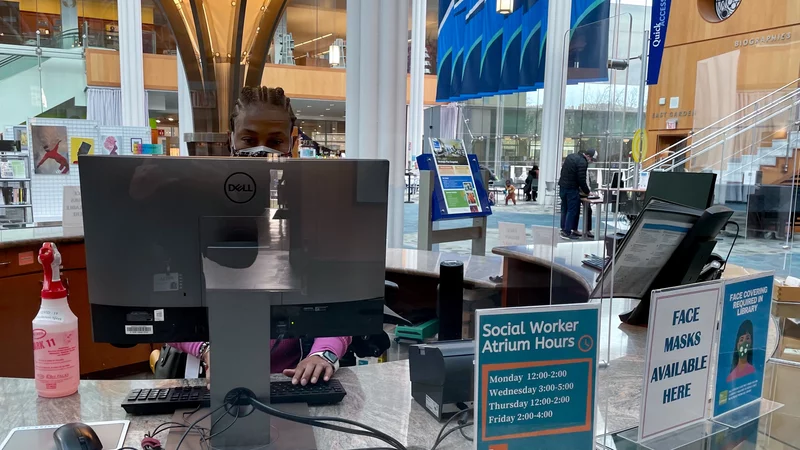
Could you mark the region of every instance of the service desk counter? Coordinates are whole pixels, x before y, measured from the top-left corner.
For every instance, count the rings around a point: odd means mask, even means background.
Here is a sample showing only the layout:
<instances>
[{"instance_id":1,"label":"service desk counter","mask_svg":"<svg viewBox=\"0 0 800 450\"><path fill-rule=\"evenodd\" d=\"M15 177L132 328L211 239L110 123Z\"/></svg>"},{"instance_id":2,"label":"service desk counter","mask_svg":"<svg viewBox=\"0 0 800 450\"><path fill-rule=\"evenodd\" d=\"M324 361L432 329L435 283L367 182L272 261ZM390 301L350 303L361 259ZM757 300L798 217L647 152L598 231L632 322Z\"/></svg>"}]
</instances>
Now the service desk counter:
<instances>
[{"instance_id":1,"label":"service desk counter","mask_svg":"<svg viewBox=\"0 0 800 450\"><path fill-rule=\"evenodd\" d=\"M82 381L78 394L60 399L37 398L32 379L0 378L0 441L15 427L115 420L131 420L125 444L138 449L145 433L153 431L157 425L172 419L172 415L130 416L119 406L131 389L165 387L179 384L198 385L204 380L104 381ZM310 408L311 415L344 417L372 426L396 438L411 450L430 449L442 425L411 398L408 360L340 369L336 375L348 392L341 404ZM609 366L598 371L598 391L596 414L596 433L600 439L604 431L619 431L636 425L638 420L641 384L644 362L638 357L625 357L612 361ZM781 378L784 392L772 391L787 406L759 420L752 438L755 445L744 447L686 447L691 448L738 448L779 450L796 449L800 438L800 415L796 414L800 401L790 373L781 372L786 369L769 364L767 375ZM318 448L328 450L374 448L386 448L385 444L369 438L320 429L314 430ZM457 433L453 433L437 448L445 450L471 449L473 445ZM608 436L606 448L624 450L637 448ZM164 443L168 437L164 433L158 436Z\"/></svg>"},{"instance_id":2,"label":"service desk counter","mask_svg":"<svg viewBox=\"0 0 800 450\"><path fill-rule=\"evenodd\" d=\"M589 300L590 295L596 284L599 272L581 263L590 254L602 255L604 242L600 241L587 241L569 242L565 241L551 245L541 244L521 246L494 247L492 253L503 256L503 306L550 305L551 293L554 304L585 303Z\"/></svg>"}]
</instances>

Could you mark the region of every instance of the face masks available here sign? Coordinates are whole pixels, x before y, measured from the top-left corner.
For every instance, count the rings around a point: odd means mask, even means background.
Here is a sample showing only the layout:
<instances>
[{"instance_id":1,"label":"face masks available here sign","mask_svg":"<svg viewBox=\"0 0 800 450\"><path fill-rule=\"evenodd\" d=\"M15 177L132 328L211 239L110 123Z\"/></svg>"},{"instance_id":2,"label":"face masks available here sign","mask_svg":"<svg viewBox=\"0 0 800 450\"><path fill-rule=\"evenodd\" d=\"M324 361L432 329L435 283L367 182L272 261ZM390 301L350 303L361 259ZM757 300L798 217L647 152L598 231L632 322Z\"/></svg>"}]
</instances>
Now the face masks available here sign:
<instances>
[{"instance_id":1,"label":"face masks available here sign","mask_svg":"<svg viewBox=\"0 0 800 450\"><path fill-rule=\"evenodd\" d=\"M477 311L476 350L475 441L477 450L518 450L539 448L588 449L594 447L594 415L599 322L599 305L579 305L507 308Z\"/></svg>"},{"instance_id":2,"label":"face masks available here sign","mask_svg":"<svg viewBox=\"0 0 800 450\"><path fill-rule=\"evenodd\" d=\"M767 338L770 318L773 283L774 278L772 273L730 280L725 286L720 329L717 378L715 387L714 412L715 417L756 400L761 397L766 355Z\"/></svg>"},{"instance_id":3,"label":"face masks available here sign","mask_svg":"<svg viewBox=\"0 0 800 450\"><path fill-rule=\"evenodd\" d=\"M719 281L657 291L652 291L644 379L638 440L647 440L679 429L705 419L707 410L707 396L711 367L711 361L719 300L723 284Z\"/></svg>"}]
</instances>

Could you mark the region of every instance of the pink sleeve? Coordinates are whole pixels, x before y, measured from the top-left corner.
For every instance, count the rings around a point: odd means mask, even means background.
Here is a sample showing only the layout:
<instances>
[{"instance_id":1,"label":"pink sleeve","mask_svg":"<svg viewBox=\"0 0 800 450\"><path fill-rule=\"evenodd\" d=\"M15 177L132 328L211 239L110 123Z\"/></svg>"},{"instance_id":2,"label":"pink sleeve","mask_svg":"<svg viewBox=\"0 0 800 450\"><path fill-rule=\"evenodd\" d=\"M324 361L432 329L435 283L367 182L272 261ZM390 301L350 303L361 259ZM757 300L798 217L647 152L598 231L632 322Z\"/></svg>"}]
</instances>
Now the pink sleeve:
<instances>
[{"instance_id":1,"label":"pink sleeve","mask_svg":"<svg viewBox=\"0 0 800 450\"><path fill-rule=\"evenodd\" d=\"M178 350L196 357L200 357L199 352L202 342L184 342L180 343L168 343L168 345Z\"/></svg>"},{"instance_id":2,"label":"pink sleeve","mask_svg":"<svg viewBox=\"0 0 800 450\"><path fill-rule=\"evenodd\" d=\"M340 358L344 355L352 340L350 336L344 337L316 338L311 348L310 353L314 353L326 351L330 351L336 354Z\"/></svg>"}]
</instances>

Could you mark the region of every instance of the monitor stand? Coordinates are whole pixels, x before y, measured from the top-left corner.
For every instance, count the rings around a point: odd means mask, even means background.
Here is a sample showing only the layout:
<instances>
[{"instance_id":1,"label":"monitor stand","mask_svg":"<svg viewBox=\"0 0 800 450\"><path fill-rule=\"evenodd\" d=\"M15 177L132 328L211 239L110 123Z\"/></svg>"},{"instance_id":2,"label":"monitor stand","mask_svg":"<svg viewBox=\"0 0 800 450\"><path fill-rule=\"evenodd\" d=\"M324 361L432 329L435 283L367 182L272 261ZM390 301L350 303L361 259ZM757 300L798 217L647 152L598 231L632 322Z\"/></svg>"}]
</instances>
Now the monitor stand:
<instances>
[{"instance_id":1,"label":"monitor stand","mask_svg":"<svg viewBox=\"0 0 800 450\"><path fill-rule=\"evenodd\" d=\"M253 392L260 401L266 404L270 404L270 365L271 305L280 303L281 293L232 288L207 289L206 296L209 318L209 331L212 344L211 363L211 411L225 404L225 395L235 388L246 388ZM255 448L267 450L317 449L312 426L277 419L259 411L253 411L248 416L245 410L240 410L240 416L234 425L212 439L211 449L250 449ZM219 432L229 425L234 416L229 415L223 408L211 415L208 423L217 423L210 433ZM281 405L280 410L291 408L292 413L308 417L308 405L302 404L293 406ZM200 435L192 435L194 447L186 447L188 439L181 445L181 450L192 448L200 449Z\"/></svg>"}]
</instances>

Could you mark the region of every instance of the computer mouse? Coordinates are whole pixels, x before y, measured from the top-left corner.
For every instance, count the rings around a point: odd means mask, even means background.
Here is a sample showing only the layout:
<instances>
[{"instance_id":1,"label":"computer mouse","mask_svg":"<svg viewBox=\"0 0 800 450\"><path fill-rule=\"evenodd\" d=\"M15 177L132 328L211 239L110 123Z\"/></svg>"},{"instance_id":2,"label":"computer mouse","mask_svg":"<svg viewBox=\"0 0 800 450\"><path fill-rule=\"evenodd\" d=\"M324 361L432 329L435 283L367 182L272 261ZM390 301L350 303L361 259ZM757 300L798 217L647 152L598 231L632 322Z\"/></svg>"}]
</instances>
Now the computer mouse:
<instances>
[{"instance_id":1,"label":"computer mouse","mask_svg":"<svg viewBox=\"0 0 800 450\"><path fill-rule=\"evenodd\" d=\"M69 423L58 428L53 434L57 450L102 450L103 448L101 441L93 429L87 425L82 423Z\"/></svg>"}]
</instances>

